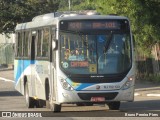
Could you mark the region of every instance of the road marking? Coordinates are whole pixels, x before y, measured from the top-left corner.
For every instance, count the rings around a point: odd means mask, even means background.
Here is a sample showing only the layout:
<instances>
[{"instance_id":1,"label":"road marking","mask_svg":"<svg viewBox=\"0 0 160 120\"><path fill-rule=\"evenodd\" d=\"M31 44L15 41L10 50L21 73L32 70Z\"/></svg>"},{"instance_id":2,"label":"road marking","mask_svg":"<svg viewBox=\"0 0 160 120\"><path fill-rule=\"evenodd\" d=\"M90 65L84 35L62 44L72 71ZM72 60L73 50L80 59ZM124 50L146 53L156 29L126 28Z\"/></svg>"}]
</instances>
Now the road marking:
<instances>
[{"instance_id":1,"label":"road marking","mask_svg":"<svg viewBox=\"0 0 160 120\"><path fill-rule=\"evenodd\" d=\"M140 96L142 94L137 93L134 93L134 96Z\"/></svg>"},{"instance_id":2,"label":"road marking","mask_svg":"<svg viewBox=\"0 0 160 120\"><path fill-rule=\"evenodd\" d=\"M8 82L13 82L14 84L14 81L12 80L0 77L0 81L1 80Z\"/></svg>"},{"instance_id":3,"label":"road marking","mask_svg":"<svg viewBox=\"0 0 160 120\"><path fill-rule=\"evenodd\" d=\"M156 97L160 97L160 94L147 94L147 96Z\"/></svg>"}]
</instances>

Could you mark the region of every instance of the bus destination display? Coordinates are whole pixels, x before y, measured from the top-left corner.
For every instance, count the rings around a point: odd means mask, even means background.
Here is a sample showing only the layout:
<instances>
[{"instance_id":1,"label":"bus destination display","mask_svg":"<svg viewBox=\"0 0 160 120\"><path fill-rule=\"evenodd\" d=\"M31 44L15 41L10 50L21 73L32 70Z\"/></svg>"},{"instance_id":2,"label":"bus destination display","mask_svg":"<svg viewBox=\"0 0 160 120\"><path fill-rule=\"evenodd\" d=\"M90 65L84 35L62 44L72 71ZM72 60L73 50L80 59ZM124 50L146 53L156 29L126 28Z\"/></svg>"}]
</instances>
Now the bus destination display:
<instances>
[{"instance_id":1,"label":"bus destination display","mask_svg":"<svg viewBox=\"0 0 160 120\"><path fill-rule=\"evenodd\" d=\"M93 29L98 30L102 30L106 29L110 30L114 29L112 30L119 30L121 26L120 23L121 22L113 21L64 21L66 22L61 22L61 24L60 29L63 30L91 30L89 29L95 30Z\"/></svg>"}]
</instances>

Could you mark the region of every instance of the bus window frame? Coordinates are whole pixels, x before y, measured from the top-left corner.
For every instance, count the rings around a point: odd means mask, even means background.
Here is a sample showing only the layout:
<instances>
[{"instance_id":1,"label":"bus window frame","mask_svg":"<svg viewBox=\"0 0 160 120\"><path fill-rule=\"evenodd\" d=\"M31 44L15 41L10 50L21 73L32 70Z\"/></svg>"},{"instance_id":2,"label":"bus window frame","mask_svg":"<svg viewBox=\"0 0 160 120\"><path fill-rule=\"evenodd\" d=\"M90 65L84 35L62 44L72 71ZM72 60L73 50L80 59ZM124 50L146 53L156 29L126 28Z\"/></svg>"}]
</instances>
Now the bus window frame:
<instances>
[{"instance_id":1,"label":"bus window frame","mask_svg":"<svg viewBox=\"0 0 160 120\"><path fill-rule=\"evenodd\" d=\"M41 55L42 58L46 58L47 59L49 58L49 47L48 47L50 42L50 28L49 27L45 27L43 28L43 40L42 40L43 42L42 42L42 54ZM47 50L45 50L46 54L45 56L43 56L43 51L45 49L44 46L46 46L46 43L44 44L44 40L45 42L47 41L47 43L48 45L47 45ZM45 36L45 32L47 33L45 30L47 29L48 30L48 35L47 36ZM47 37L48 39L44 38ZM45 41L45 40L47 40Z\"/></svg>"},{"instance_id":2,"label":"bus window frame","mask_svg":"<svg viewBox=\"0 0 160 120\"><path fill-rule=\"evenodd\" d=\"M50 59L49 55L50 57L50 44L49 46L50 42L51 36L50 38L51 34L50 30L51 32L50 27L51 26L46 26L46 27L40 27L36 29L33 29L36 31L37 31L37 32L36 37L37 35L35 45L35 59L38 60L49 60ZM46 29L47 28L49 31L48 44L48 51L47 49L48 55L46 56L42 56L43 45L44 35L44 29ZM41 52L40 56L37 56L38 48L37 44L39 39L38 36L39 38L38 34L39 36L39 32L38 31L40 30L42 30L42 34L43 34L41 37L41 48L40 52Z\"/></svg>"},{"instance_id":3,"label":"bus window frame","mask_svg":"<svg viewBox=\"0 0 160 120\"><path fill-rule=\"evenodd\" d=\"M35 47L36 45L36 55L35 53L36 59L41 59L42 55L42 39L43 35L42 29L37 29L38 38L37 36ZM39 37L39 33L40 35L40 42L41 40L40 44L40 48L39 53L40 51L40 57L38 54L38 45ZM41 32L42 34L40 34Z\"/></svg>"},{"instance_id":4,"label":"bus window frame","mask_svg":"<svg viewBox=\"0 0 160 120\"><path fill-rule=\"evenodd\" d=\"M15 47L14 52L15 50L15 59L30 59L30 38L31 40L30 36L31 38L30 30L24 30L22 31L16 31L16 36ZM24 46L24 41L26 38L25 39L26 35L25 37L26 33L27 31L28 33L28 38L27 43L28 41L28 45L27 50L28 48L27 56L24 56L24 51L25 47L24 49L25 44ZM22 46L21 44L22 48L21 54L20 56L18 49L19 51L19 44L18 46L19 38L19 34L23 35L22 36Z\"/></svg>"},{"instance_id":5,"label":"bus window frame","mask_svg":"<svg viewBox=\"0 0 160 120\"><path fill-rule=\"evenodd\" d=\"M26 31L28 30L24 31L24 36L23 43L24 47L23 45L23 57L25 59L29 59L29 54L30 48L29 50L29 45L30 41L29 43L30 37L30 31ZM24 49L28 49L27 50L26 56L24 56L25 55L24 51L26 51ZM28 42L27 45L27 47L25 47L24 43L25 43ZM28 38L26 38L26 34L28 34Z\"/></svg>"},{"instance_id":6,"label":"bus window frame","mask_svg":"<svg viewBox=\"0 0 160 120\"><path fill-rule=\"evenodd\" d=\"M15 58L21 58L22 59L23 58L22 53L23 45L22 41L23 43L22 36L23 31L19 32L21 31L17 31L16 34L16 43L15 41L16 45L15 43L16 48L15 51L16 51ZM19 45L20 44L19 41L21 40L21 46L20 46ZM20 52L20 48L21 47L21 50Z\"/></svg>"}]
</instances>

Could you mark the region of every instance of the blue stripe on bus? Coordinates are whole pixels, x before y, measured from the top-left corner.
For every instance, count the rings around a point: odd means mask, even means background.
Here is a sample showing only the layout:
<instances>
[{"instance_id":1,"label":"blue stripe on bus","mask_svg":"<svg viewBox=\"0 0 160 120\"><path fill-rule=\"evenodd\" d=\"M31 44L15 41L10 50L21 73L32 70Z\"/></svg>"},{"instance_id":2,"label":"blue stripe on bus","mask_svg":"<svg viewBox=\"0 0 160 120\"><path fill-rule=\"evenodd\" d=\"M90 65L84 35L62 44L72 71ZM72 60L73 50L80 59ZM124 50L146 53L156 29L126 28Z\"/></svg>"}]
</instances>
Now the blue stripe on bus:
<instances>
[{"instance_id":1,"label":"blue stripe on bus","mask_svg":"<svg viewBox=\"0 0 160 120\"><path fill-rule=\"evenodd\" d=\"M71 80L68 78L65 80L77 91L83 90L84 89L88 87L96 84L97 83L75 83Z\"/></svg>"},{"instance_id":2,"label":"blue stripe on bus","mask_svg":"<svg viewBox=\"0 0 160 120\"><path fill-rule=\"evenodd\" d=\"M93 84L89 83L80 83L82 84L75 89L78 91L79 91L84 89L95 84L91 83Z\"/></svg>"},{"instance_id":3,"label":"blue stripe on bus","mask_svg":"<svg viewBox=\"0 0 160 120\"><path fill-rule=\"evenodd\" d=\"M17 84L18 81L20 77L26 68L32 64L35 64L35 60L18 60L18 62L17 66L15 66L16 71L15 75L16 73L15 83Z\"/></svg>"}]
</instances>

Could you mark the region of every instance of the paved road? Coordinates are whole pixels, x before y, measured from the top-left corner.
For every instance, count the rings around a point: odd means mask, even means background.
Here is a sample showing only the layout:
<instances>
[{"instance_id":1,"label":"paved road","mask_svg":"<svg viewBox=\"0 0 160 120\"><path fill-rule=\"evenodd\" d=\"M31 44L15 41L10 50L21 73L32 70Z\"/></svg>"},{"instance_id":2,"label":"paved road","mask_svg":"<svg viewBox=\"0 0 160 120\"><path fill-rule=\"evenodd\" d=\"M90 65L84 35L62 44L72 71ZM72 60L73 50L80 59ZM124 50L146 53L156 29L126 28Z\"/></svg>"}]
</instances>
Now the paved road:
<instances>
[{"instance_id":1,"label":"paved road","mask_svg":"<svg viewBox=\"0 0 160 120\"><path fill-rule=\"evenodd\" d=\"M88 107L89 106L78 107L75 105L68 105L64 104L62 107L62 112L60 113L54 113L50 112L50 110L45 108L39 108L27 109L25 106L24 97L19 94L14 88L13 75L13 71L11 70L9 71L0 71L0 111L13 111L11 112L20 111L18 112L26 111L31 112L29 111L39 112L43 115L41 116L62 117L69 117L68 119L73 119L71 118L70 117L95 117L98 119L97 117L108 117L115 116L113 117L120 116L125 117L125 115L127 116L131 116L136 115L137 112L143 115L144 117L145 113L149 115L149 113L153 113L154 118L157 114L160 118L160 97L144 96L135 96L135 101L131 103L124 102L122 103L119 111L109 111L107 106L101 105L96 105ZM144 84L137 84L136 87L137 92L141 92L141 88L146 89L145 92L148 92ZM152 88L160 87L158 85L154 85L148 84L147 87L151 89ZM47 111L49 112L42 112L40 111ZM60 118L63 119L65 118Z\"/></svg>"}]
</instances>

